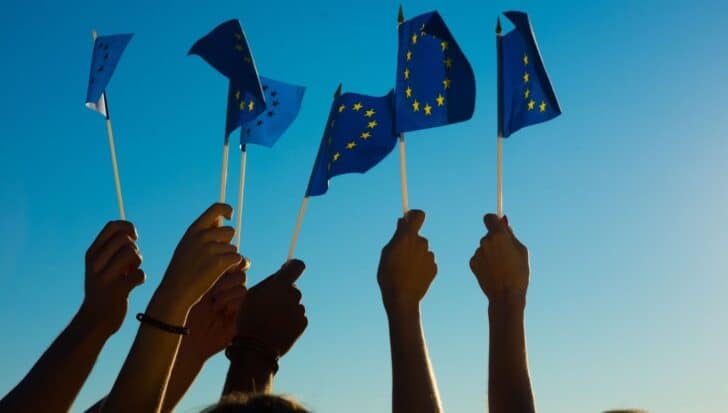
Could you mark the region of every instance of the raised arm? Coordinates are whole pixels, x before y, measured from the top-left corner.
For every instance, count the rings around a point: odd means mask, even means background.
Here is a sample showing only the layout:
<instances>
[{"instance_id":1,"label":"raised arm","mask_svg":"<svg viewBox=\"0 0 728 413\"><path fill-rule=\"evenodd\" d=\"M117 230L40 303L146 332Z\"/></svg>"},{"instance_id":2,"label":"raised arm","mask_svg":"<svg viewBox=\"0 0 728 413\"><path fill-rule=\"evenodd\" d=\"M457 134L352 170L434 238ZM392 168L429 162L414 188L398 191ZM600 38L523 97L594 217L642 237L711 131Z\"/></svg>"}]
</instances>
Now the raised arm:
<instances>
[{"instance_id":1,"label":"raised arm","mask_svg":"<svg viewBox=\"0 0 728 413\"><path fill-rule=\"evenodd\" d=\"M382 251L378 273L378 280L389 322L393 380L392 401L392 413L404 413L415 412L422 413L441 412L442 410L434 375L431 368L420 317L420 304L436 274L437 268L433 253L428 250L428 241L417 234L425 219L424 211L411 210L403 218L399 219L396 232L391 240Z\"/></svg>"},{"instance_id":2,"label":"raised arm","mask_svg":"<svg viewBox=\"0 0 728 413\"><path fill-rule=\"evenodd\" d=\"M489 380L488 391L489 413L535 413L535 405L528 370L524 318L527 288L530 274L528 252L525 246L518 241L505 219L499 220L496 215L489 214L484 217L488 233L480 242L480 246L471 259L470 266L489 302L490 347L489 362Z\"/></svg>"},{"instance_id":3,"label":"raised arm","mask_svg":"<svg viewBox=\"0 0 728 413\"><path fill-rule=\"evenodd\" d=\"M127 310L127 298L132 289L144 282L145 274L140 268L141 258L135 242L137 235L133 225L125 221L114 221L107 224L99 234L86 253L85 297L81 307L70 323L55 340L20 383L0 401L0 412L68 411L88 376L103 346L109 337L120 328Z\"/></svg>"},{"instance_id":4,"label":"raised arm","mask_svg":"<svg viewBox=\"0 0 728 413\"><path fill-rule=\"evenodd\" d=\"M214 204L191 225L178 245L163 279L153 296L144 315L146 321L142 322L129 354L113 387L102 407L102 412L157 412L161 409L170 373L179 347L181 335L172 331L186 325L188 311L217 280L221 275L243 260L230 243L235 231L230 227L217 227L218 218L222 216L230 218L233 209L224 204Z\"/></svg>"},{"instance_id":5,"label":"raised arm","mask_svg":"<svg viewBox=\"0 0 728 413\"><path fill-rule=\"evenodd\" d=\"M281 269L250 289L239 310L236 335L226 353L230 361L230 365L223 391L223 397L235 393L270 393L272 389L273 379L278 369L278 360L289 351L308 325L308 321L305 315L305 307L301 304L302 294L295 285L295 281L300 277L306 267L302 261L294 259L284 264Z\"/></svg>"}]
</instances>

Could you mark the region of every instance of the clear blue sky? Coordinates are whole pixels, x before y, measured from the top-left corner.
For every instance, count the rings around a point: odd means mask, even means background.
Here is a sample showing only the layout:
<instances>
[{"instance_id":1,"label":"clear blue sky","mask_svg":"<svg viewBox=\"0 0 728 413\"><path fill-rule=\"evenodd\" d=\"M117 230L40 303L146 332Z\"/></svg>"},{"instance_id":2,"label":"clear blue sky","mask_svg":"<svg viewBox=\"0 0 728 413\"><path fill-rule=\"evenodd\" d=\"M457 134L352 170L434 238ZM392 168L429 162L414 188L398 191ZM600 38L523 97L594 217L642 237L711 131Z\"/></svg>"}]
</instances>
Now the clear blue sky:
<instances>
[{"instance_id":1,"label":"clear blue sky","mask_svg":"<svg viewBox=\"0 0 728 413\"><path fill-rule=\"evenodd\" d=\"M487 343L487 304L466 264L484 230L480 217L495 207L495 18L499 12L515 8L529 12L564 115L550 122L522 130L505 143L505 209L516 231L532 252L532 278L526 314L530 365L538 407L545 412L596 412L609 408L637 406L656 412L717 412L728 406L727 305L728 190L725 161L728 157L725 74L728 6L718 1L596 2L575 6L570 2L489 2L424 0L404 4L407 17L438 8L474 67L478 87L475 117L467 123L408 134L410 205L428 211L424 233L437 257L440 271L423 304L424 325L445 408L452 413L485 410ZM397 2L293 1L154 2L135 0L97 2L8 0L0 16L0 117L0 330L1 394L11 389L73 315L83 296L83 253L103 223L118 216L103 119L83 107L91 47L90 31L135 33L108 91L128 217L137 225L148 281L133 293L126 324L107 344L73 411L81 411L110 389L138 326L132 315L143 310L187 224L217 197L226 90L226 81L197 57L185 56L193 41L224 20L237 17L243 23L261 74L308 87L298 120L273 149L250 148L242 250L252 259L251 284L277 268L283 261L334 89L342 81L346 91L383 95L394 85ZM401 207L397 156L390 156L370 173L333 179L329 194L310 200L297 252L309 268L300 282L311 325L282 365L275 390L296 395L316 412L382 412L390 410L390 371L386 322L375 277L380 248L390 237ZM227 364L221 355L208 364L178 410L192 413L218 398ZM231 183L237 182L238 155L231 157ZM238 196L231 184L228 201Z\"/></svg>"}]
</instances>

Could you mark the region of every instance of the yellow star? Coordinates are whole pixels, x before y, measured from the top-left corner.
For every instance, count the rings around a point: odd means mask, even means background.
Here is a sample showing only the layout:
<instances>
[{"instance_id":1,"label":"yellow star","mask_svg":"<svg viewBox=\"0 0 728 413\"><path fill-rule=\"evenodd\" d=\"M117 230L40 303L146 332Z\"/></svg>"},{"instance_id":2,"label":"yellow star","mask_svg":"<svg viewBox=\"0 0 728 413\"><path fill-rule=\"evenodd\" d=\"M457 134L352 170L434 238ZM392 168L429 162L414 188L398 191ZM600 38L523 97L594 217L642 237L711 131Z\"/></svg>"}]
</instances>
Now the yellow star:
<instances>
[{"instance_id":1,"label":"yellow star","mask_svg":"<svg viewBox=\"0 0 728 413\"><path fill-rule=\"evenodd\" d=\"M358 111L364 106L359 102L357 102L357 103L353 105L353 109L354 111Z\"/></svg>"},{"instance_id":2,"label":"yellow star","mask_svg":"<svg viewBox=\"0 0 728 413\"><path fill-rule=\"evenodd\" d=\"M243 50L243 46L240 44L236 44L234 47L236 51L242 52Z\"/></svg>"},{"instance_id":3,"label":"yellow star","mask_svg":"<svg viewBox=\"0 0 728 413\"><path fill-rule=\"evenodd\" d=\"M528 65L528 57L525 53L523 59L524 65Z\"/></svg>"},{"instance_id":4,"label":"yellow star","mask_svg":"<svg viewBox=\"0 0 728 413\"><path fill-rule=\"evenodd\" d=\"M363 139L366 140L371 136L370 132L364 132L359 136Z\"/></svg>"},{"instance_id":5,"label":"yellow star","mask_svg":"<svg viewBox=\"0 0 728 413\"><path fill-rule=\"evenodd\" d=\"M408 68L406 68L404 72L404 78L405 80L409 79L409 76L410 72Z\"/></svg>"},{"instance_id":6,"label":"yellow star","mask_svg":"<svg viewBox=\"0 0 728 413\"><path fill-rule=\"evenodd\" d=\"M406 95L406 97L409 98L412 96L412 89L408 86L406 90L405 89Z\"/></svg>"},{"instance_id":7,"label":"yellow star","mask_svg":"<svg viewBox=\"0 0 728 413\"><path fill-rule=\"evenodd\" d=\"M373 121L368 122L368 128L372 129L376 127L378 125L376 121L377 120L373 120Z\"/></svg>"},{"instance_id":8,"label":"yellow star","mask_svg":"<svg viewBox=\"0 0 728 413\"><path fill-rule=\"evenodd\" d=\"M346 108L346 106L342 104L342 105L339 106L338 111L339 113L343 112Z\"/></svg>"},{"instance_id":9,"label":"yellow star","mask_svg":"<svg viewBox=\"0 0 728 413\"><path fill-rule=\"evenodd\" d=\"M244 110L246 105L244 100L240 102L240 109L241 111Z\"/></svg>"},{"instance_id":10,"label":"yellow star","mask_svg":"<svg viewBox=\"0 0 728 413\"><path fill-rule=\"evenodd\" d=\"M254 107L254 101L251 100L248 104L248 109L251 113L253 111Z\"/></svg>"},{"instance_id":11,"label":"yellow star","mask_svg":"<svg viewBox=\"0 0 728 413\"><path fill-rule=\"evenodd\" d=\"M453 63L452 59L449 56L448 58L444 60L445 67L447 68L451 68Z\"/></svg>"},{"instance_id":12,"label":"yellow star","mask_svg":"<svg viewBox=\"0 0 728 413\"><path fill-rule=\"evenodd\" d=\"M357 146L356 142L352 141L348 143L347 142L346 148L350 150L356 147Z\"/></svg>"},{"instance_id":13,"label":"yellow star","mask_svg":"<svg viewBox=\"0 0 728 413\"><path fill-rule=\"evenodd\" d=\"M440 94L439 93L437 98L436 98L438 106L439 107L444 106L444 104L445 98Z\"/></svg>"},{"instance_id":14,"label":"yellow star","mask_svg":"<svg viewBox=\"0 0 728 413\"><path fill-rule=\"evenodd\" d=\"M418 112L419 110L420 103L415 99L412 105L413 109L414 112Z\"/></svg>"},{"instance_id":15,"label":"yellow star","mask_svg":"<svg viewBox=\"0 0 728 413\"><path fill-rule=\"evenodd\" d=\"M426 116L431 116L432 112L432 107L428 104L427 103L424 107L424 112Z\"/></svg>"},{"instance_id":16,"label":"yellow star","mask_svg":"<svg viewBox=\"0 0 728 413\"><path fill-rule=\"evenodd\" d=\"M539 106L540 112L545 112L546 108L546 104L543 100Z\"/></svg>"},{"instance_id":17,"label":"yellow star","mask_svg":"<svg viewBox=\"0 0 728 413\"><path fill-rule=\"evenodd\" d=\"M412 56L412 52L408 50L406 54L406 60L409 61L411 60Z\"/></svg>"},{"instance_id":18,"label":"yellow star","mask_svg":"<svg viewBox=\"0 0 728 413\"><path fill-rule=\"evenodd\" d=\"M535 101L534 100L530 100L528 103L528 110L533 110L535 105Z\"/></svg>"},{"instance_id":19,"label":"yellow star","mask_svg":"<svg viewBox=\"0 0 728 413\"><path fill-rule=\"evenodd\" d=\"M529 81L529 73L527 72L525 72L523 77L524 83L528 83Z\"/></svg>"},{"instance_id":20,"label":"yellow star","mask_svg":"<svg viewBox=\"0 0 728 413\"><path fill-rule=\"evenodd\" d=\"M530 94L530 89L527 88L524 93L524 98L527 99L529 98Z\"/></svg>"},{"instance_id":21,"label":"yellow star","mask_svg":"<svg viewBox=\"0 0 728 413\"><path fill-rule=\"evenodd\" d=\"M376 113L374 109L370 109L366 111L365 114L366 117L370 118Z\"/></svg>"},{"instance_id":22,"label":"yellow star","mask_svg":"<svg viewBox=\"0 0 728 413\"><path fill-rule=\"evenodd\" d=\"M242 34L238 33L235 33L234 36L237 40L242 40Z\"/></svg>"},{"instance_id":23,"label":"yellow star","mask_svg":"<svg viewBox=\"0 0 728 413\"><path fill-rule=\"evenodd\" d=\"M237 101L238 100L240 99L240 92L241 91L237 90L235 96Z\"/></svg>"},{"instance_id":24,"label":"yellow star","mask_svg":"<svg viewBox=\"0 0 728 413\"><path fill-rule=\"evenodd\" d=\"M443 83L444 89L449 89L451 84L451 80L447 78L445 78L442 83Z\"/></svg>"},{"instance_id":25,"label":"yellow star","mask_svg":"<svg viewBox=\"0 0 728 413\"><path fill-rule=\"evenodd\" d=\"M415 32L412 36L412 43L415 44L417 43L417 35Z\"/></svg>"},{"instance_id":26,"label":"yellow star","mask_svg":"<svg viewBox=\"0 0 728 413\"><path fill-rule=\"evenodd\" d=\"M441 44L442 51L443 51L447 50L448 46L448 42L446 41L442 41Z\"/></svg>"},{"instance_id":27,"label":"yellow star","mask_svg":"<svg viewBox=\"0 0 728 413\"><path fill-rule=\"evenodd\" d=\"M248 56L246 56L242 59L247 63L251 63L251 58Z\"/></svg>"},{"instance_id":28,"label":"yellow star","mask_svg":"<svg viewBox=\"0 0 728 413\"><path fill-rule=\"evenodd\" d=\"M336 152L333 156L333 161L337 161L340 157L342 155L338 152Z\"/></svg>"}]
</instances>

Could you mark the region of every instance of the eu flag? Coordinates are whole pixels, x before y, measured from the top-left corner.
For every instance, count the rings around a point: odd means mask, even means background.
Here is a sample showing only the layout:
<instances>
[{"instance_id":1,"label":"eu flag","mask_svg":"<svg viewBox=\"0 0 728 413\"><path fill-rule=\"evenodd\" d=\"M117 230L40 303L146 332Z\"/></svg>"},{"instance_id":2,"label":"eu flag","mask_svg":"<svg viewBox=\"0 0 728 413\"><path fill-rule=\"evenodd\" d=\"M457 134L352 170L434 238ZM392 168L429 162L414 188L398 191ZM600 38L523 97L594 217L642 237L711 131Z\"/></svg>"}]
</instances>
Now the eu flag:
<instances>
[{"instance_id":1,"label":"eu flag","mask_svg":"<svg viewBox=\"0 0 728 413\"><path fill-rule=\"evenodd\" d=\"M86 100L87 107L100 113L104 116L108 117L105 100L103 95L106 88L120 59L122 54L133 35L131 34L119 34L97 37L94 43Z\"/></svg>"},{"instance_id":2,"label":"eu flag","mask_svg":"<svg viewBox=\"0 0 728 413\"><path fill-rule=\"evenodd\" d=\"M561 114L561 110L541 57L527 13L510 11L503 14L514 24L515 28L504 36L498 38L498 124L499 134L505 138L523 127L547 121Z\"/></svg>"},{"instance_id":3,"label":"eu flag","mask_svg":"<svg viewBox=\"0 0 728 413\"><path fill-rule=\"evenodd\" d=\"M334 176L350 173L364 173L381 161L395 147L397 136L393 129L393 90L382 98L352 93L346 93L334 99L305 196L316 196L325 194L328 189L328 180Z\"/></svg>"},{"instance_id":4,"label":"eu flag","mask_svg":"<svg viewBox=\"0 0 728 413\"><path fill-rule=\"evenodd\" d=\"M434 11L416 17L400 24L397 69L395 106L396 120L395 124L397 133L441 126L470 119L474 113L475 93L475 82L472 68L438 12Z\"/></svg>"},{"instance_id":5,"label":"eu flag","mask_svg":"<svg viewBox=\"0 0 728 413\"><path fill-rule=\"evenodd\" d=\"M247 112L251 119L265 110L265 101L257 71L251 52L243 31L238 20L234 19L219 25L208 34L197 41L188 53L198 55L230 80L228 97L237 95L238 99L253 103ZM230 107L228 107L228 116L230 113Z\"/></svg>"},{"instance_id":6,"label":"eu flag","mask_svg":"<svg viewBox=\"0 0 728 413\"><path fill-rule=\"evenodd\" d=\"M242 123L240 139L241 146L249 143L272 147L280 137L296 118L302 102L305 88L300 86L289 84L264 77L260 77L267 104L267 109L252 120ZM246 103L242 102L238 106L241 111L245 110Z\"/></svg>"}]
</instances>

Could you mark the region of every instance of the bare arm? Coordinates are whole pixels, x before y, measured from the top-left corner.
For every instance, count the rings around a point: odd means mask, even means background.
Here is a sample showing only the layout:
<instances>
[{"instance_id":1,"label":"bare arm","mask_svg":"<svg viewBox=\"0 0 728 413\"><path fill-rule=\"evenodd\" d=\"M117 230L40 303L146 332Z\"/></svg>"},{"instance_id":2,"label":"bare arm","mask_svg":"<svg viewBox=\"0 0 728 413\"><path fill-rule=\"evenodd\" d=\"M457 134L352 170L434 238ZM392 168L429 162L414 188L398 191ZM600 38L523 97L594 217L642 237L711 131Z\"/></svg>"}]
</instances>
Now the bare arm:
<instances>
[{"instance_id":1,"label":"bare arm","mask_svg":"<svg viewBox=\"0 0 728 413\"><path fill-rule=\"evenodd\" d=\"M144 281L144 272L140 269L141 257L135 243L137 236L133 224L123 221L115 221L107 224L86 253L85 297L81 307L70 323L50 346L20 383L0 401L0 412L51 411L68 411L88 376L102 348L109 337L119 329L126 313L128 296L131 290Z\"/></svg>"},{"instance_id":2,"label":"bare arm","mask_svg":"<svg viewBox=\"0 0 728 413\"><path fill-rule=\"evenodd\" d=\"M488 234L481 241L480 246L471 260L470 265L489 301L490 348L489 359L489 378L488 391L489 411L495 413L535 413L535 404L528 370L524 319L529 273L528 250L516 239L506 220L500 220L494 215L490 214L485 217Z\"/></svg>"},{"instance_id":3,"label":"bare arm","mask_svg":"<svg viewBox=\"0 0 728 413\"><path fill-rule=\"evenodd\" d=\"M392 363L392 413L416 412L420 413L441 412L442 410L436 383L429 359L420 317L420 303L435 276L437 269L433 255L428 249L428 241L417 234L425 219L424 211L412 210L403 218L399 220L397 230L392 239L383 249L378 272L378 280L389 322L390 339Z\"/></svg>"}]
</instances>

